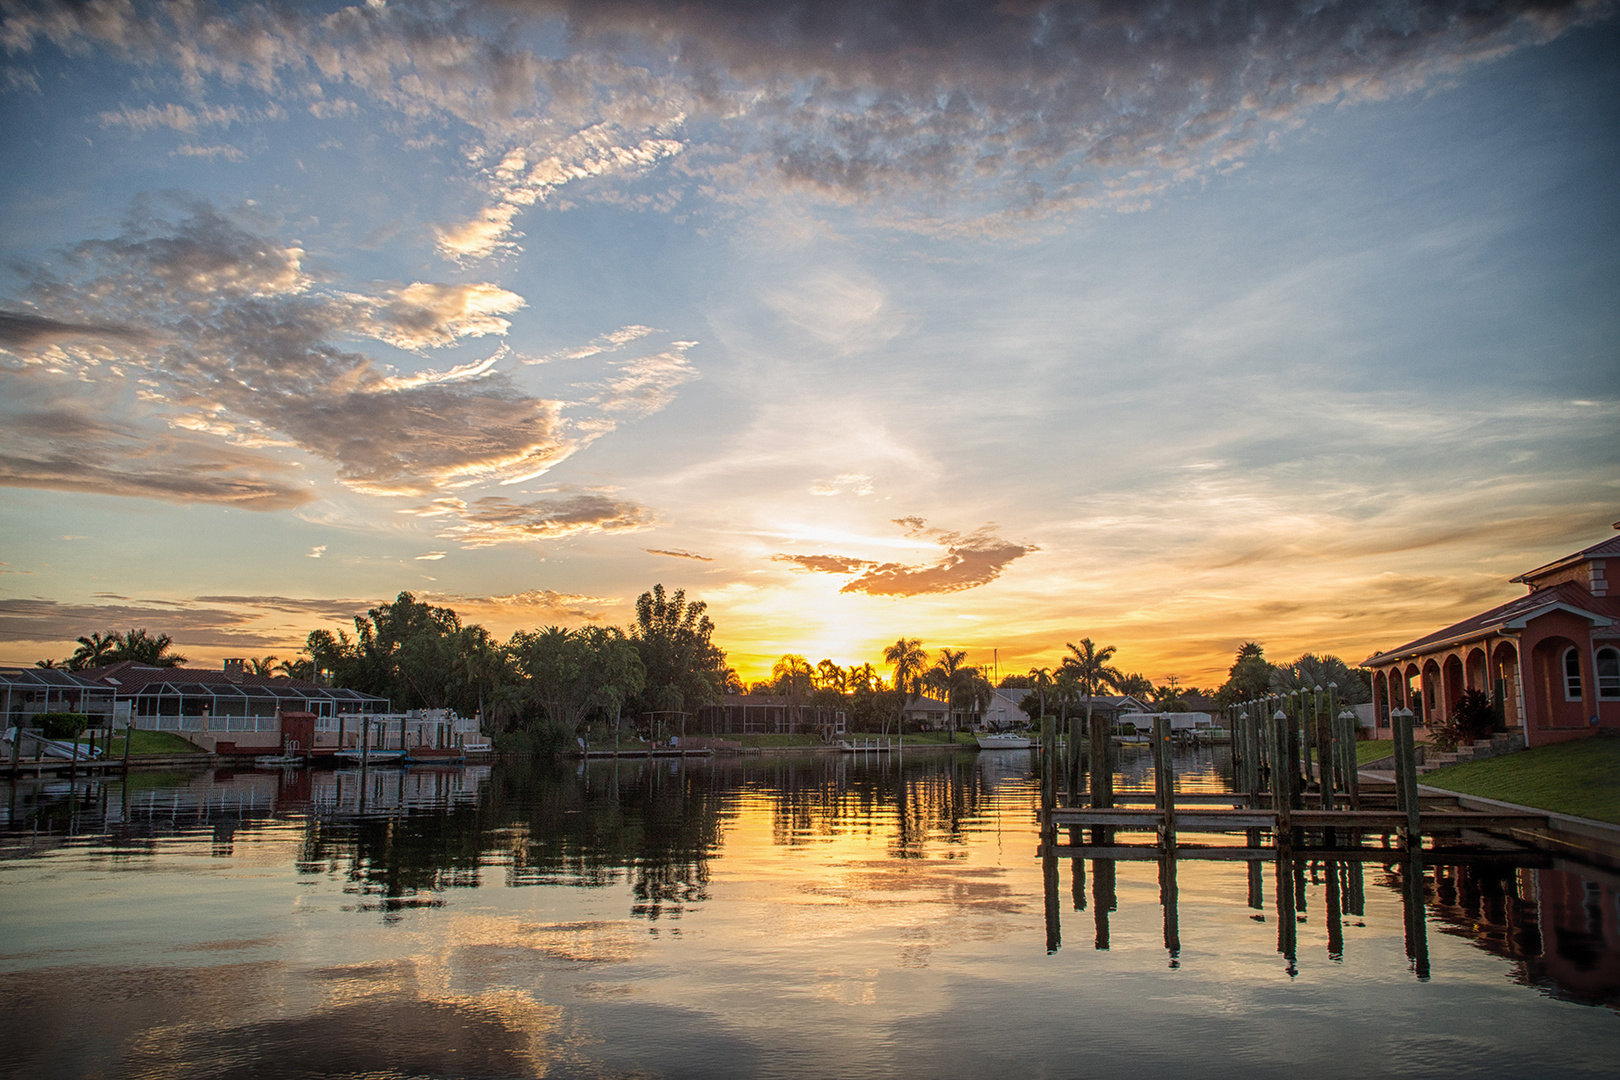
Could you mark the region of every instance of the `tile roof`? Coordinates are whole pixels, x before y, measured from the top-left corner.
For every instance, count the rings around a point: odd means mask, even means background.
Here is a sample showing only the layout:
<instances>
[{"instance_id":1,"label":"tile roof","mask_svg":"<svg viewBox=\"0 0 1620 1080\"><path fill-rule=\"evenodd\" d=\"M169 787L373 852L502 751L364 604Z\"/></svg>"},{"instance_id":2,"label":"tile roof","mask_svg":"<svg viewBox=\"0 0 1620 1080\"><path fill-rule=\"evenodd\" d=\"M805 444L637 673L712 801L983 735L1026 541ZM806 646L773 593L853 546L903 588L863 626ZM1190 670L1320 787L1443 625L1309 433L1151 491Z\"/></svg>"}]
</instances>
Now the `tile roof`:
<instances>
[{"instance_id":1,"label":"tile roof","mask_svg":"<svg viewBox=\"0 0 1620 1080\"><path fill-rule=\"evenodd\" d=\"M1560 604L1612 619L1620 619L1620 597L1595 597L1585 586L1572 582L1565 582L1528 594L1390 650L1377 653L1363 661L1363 666L1374 666L1394 659L1424 652L1440 645L1481 635L1509 622L1533 616Z\"/></svg>"}]
</instances>

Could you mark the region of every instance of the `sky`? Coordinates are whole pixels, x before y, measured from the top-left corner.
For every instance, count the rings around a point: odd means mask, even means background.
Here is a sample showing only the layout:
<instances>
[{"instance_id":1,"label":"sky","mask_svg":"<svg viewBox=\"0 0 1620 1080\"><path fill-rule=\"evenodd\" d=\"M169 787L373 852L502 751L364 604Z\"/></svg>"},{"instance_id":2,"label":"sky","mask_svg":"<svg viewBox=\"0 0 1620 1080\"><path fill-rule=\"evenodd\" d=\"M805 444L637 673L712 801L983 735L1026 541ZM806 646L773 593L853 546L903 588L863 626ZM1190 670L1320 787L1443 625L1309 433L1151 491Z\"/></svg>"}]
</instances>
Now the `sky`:
<instances>
[{"instance_id":1,"label":"sky","mask_svg":"<svg viewBox=\"0 0 1620 1080\"><path fill-rule=\"evenodd\" d=\"M1055 663L1069 641L1115 645L1122 669L1217 685L1242 641L1261 641L1272 659L1331 652L1352 662L1517 595L1511 576L1605 538L1620 515L1620 31L1614 3L769 2L641 0L343 5L0 3L0 507L0 661L67 656L77 635L144 626L210 667L226 656L293 655L307 635L408 590L505 635L541 625L627 624L637 595L658 582L705 602L732 665L756 678L782 653L873 663L901 635L1010 673Z\"/></svg>"}]
</instances>

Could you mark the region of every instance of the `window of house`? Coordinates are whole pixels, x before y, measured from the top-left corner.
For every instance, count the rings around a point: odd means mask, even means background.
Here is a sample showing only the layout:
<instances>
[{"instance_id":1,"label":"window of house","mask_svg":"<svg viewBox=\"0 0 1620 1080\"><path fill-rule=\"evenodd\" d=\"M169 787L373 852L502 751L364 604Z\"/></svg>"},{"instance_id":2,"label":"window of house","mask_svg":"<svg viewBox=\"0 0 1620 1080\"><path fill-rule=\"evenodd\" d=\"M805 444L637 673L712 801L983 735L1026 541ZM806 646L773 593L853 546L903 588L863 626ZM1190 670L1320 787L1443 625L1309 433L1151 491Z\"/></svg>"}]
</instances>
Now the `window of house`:
<instances>
[{"instance_id":1,"label":"window of house","mask_svg":"<svg viewBox=\"0 0 1620 1080\"><path fill-rule=\"evenodd\" d=\"M1599 698L1620 698L1620 651L1613 648L1599 649L1596 655L1596 662Z\"/></svg>"},{"instance_id":2,"label":"window of house","mask_svg":"<svg viewBox=\"0 0 1620 1080\"><path fill-rule=\"evenodd\" d=\"M1564 654L1563 662L1566 691L1566 700L1580 700L1582 696L1582 687L1579 652L1576 648L1568 648Z\"/></svg>"}]
</instances>

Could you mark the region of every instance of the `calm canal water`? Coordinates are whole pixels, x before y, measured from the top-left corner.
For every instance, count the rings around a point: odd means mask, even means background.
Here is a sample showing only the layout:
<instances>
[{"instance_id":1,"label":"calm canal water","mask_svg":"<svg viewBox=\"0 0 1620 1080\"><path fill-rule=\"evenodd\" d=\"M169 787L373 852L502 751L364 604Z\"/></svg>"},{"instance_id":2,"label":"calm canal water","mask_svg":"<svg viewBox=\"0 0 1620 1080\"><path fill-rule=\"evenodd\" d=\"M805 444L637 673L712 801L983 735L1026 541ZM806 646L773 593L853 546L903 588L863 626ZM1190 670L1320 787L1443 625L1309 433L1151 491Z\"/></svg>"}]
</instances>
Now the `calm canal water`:
<instances>
[{"instance_id":1,"label":"calm canal water","mask_svg":"<svg viewBox=\"0 0 1620 1080\"><path fill-rule=\"evenodd\" d=\"M1620 875L1600 867L1511 850L1455 866L1429 866L1404 889L1400 861L1298 866L1299 911L1279 910L1276 864L1182 859L1168 880L1160 861L1041 860L1031 757L1002 752L885 758L850 755L481 767L451 770L138 774L123 781L0 785L8 813L0 840L0 1072L17 1076L1112 1077L1616 1076L1620 1071ZM1184 752L1177 769L1189 789L1222 790L1220 749ZM1146 783L1147 765L1127 751L1120 784ZM1422 907L1415 943L1404 903L1414 895Z\"/></svg>"}]
</instances>

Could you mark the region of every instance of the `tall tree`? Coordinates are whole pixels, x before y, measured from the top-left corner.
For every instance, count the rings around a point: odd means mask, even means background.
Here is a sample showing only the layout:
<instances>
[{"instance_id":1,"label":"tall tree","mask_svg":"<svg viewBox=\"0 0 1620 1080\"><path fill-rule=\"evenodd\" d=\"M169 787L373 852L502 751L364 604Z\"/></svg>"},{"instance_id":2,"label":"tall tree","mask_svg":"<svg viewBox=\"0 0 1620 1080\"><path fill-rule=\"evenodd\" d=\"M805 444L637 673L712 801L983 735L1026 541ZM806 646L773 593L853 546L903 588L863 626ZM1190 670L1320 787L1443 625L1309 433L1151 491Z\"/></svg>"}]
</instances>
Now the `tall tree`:
<instances>
[{"instance_id":1,"label":"tall tree","mask_svg":"<svg viewBox=\"0 0 1620 1080\"><path fill-rule=\"evenodd\" d=\"M76 638L78 646L66 665L69 671L78 671L103 666L117 647L119 639L117 631L109 631L104 634L100 632L93 632L89 635Z\"/></svg>"},{"instance_id":2,"label":"tall tree","mask_svg":"<svg viewBox=\"0 0 1620 1080\"><path fill-rule=\"evenodd\" d=\"M1063 659L1063 666L1072 671L1076 682L1085 696L1087 728L1090 732L1093 717L1093 700L1102 689L1116 687L1123 678L1122 673L1108 663L1118 650L1113 646L1097 647L1088 636L1079 643L1065 643L1071 654Z\"/></svg>"},{"instance_id":3,"label":"tall tree","mask_svg":"<svg viewBox=\"0 0 1620 1080\"><path fill-rule=\"evenodd\" d=\"M894 669L894 687L899 693L900 701L897 715L898 733L903 735L904 710L910 699L918 690L918 684L927 663L927 656L919 639L902 637L884 650L884 660ZM885 736L887 726L885 721L884 730Z\"/></svg>"},{"instance_id":4,"label":"tall tree","mask_svg":"<svg viewBox=\"0 0 1620 1080\"><path fill-rule=\"evenodd\" d=\"M187 662L187 657L171 652L172 639L166 634L151 636L145 628L130 630L116 638L116 644L105 656L107 662L133 661L142 664L159 667L178 667Z\"/></svg>"},{"instance_id":5,"label":"tall tree","mask_svg":"<svg viewBox=\"0 0 1620 1080\"><path fill-rule=\"evenodd\" d=\"M965 666L966 650L953 651L943 647L939 652L939 659L924 677L928 684L942 694L946 704L947 728L953 741L955 736L955 709L957 694L962 689L963 675L968 670Z\"/></svg>"},{"instance_id":6,"label":"tall tree","mask_svg":"<svg viewBox=\"0 0 1620 1080\"><path fill-rule=\"evenodd\" d=\"M1222 705L1231 705L1260 698L1269 692L1273 667L1264 657L1264 647L1256 642L1250 641L1242 644L1237 651L1226 682L1217 692L1217 698Z\"/></svg>"},{"instance_id":7,"label":"tall tree","mask_svg":"<svg viewBox=\"0 0 1620 1080\"><path fill-rule=\"evenodd\" d=\"M1047 667L1033 667L1027 673L1027 686L1036 691L1036 700L1039 706L1039 714L1031 718L1038 722L1047 715L1046 707L1047 697L1054 687L1053 671ZM1024 701L1028 702L1030 696L1026 695ZM1025 709L1026 715L1029 710Z\"/></svg>"},{"instance_id":8,"label":"tall tree","mask_svg":"<svg viewBox=\"0 0 1620 1080\"><path fill-rule=\"evenodd\" d=\"M725 684L725 655L712 641L714 626L702 601L687 602L683 589L667 595L662 583L637 598L635 623L630 629L630 637L644 665L645 687L631 698L640 711L691 711L718 700Z\"/></svg>"}]
</instances>

